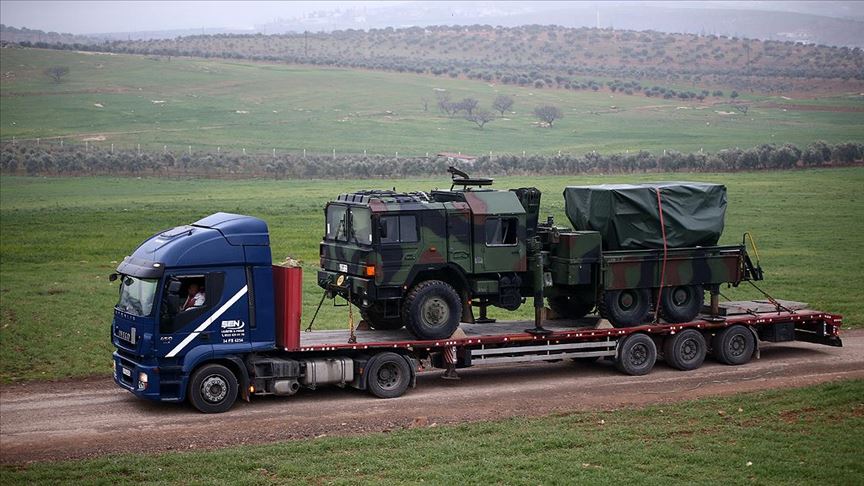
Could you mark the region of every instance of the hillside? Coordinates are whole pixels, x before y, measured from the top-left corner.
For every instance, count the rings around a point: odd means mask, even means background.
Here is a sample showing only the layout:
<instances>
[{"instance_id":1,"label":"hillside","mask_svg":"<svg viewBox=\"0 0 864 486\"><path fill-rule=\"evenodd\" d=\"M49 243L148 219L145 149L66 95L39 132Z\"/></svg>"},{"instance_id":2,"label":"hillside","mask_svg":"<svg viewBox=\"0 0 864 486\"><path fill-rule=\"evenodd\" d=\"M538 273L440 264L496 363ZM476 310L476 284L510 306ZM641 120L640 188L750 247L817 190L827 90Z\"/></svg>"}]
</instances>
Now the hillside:
<instances>
[{"instance_id":1,"label":"hillside","mask_svg":"<svg viewBox=\"0 0 864 486\"><path fill-rule=\"evenodd\" d=\"M507 28L476 25L467 27L441 26L424 28L349 30L321 33L268 35L207 35L145 41L117 41L87 45L43 44L38 46L152 55L235 58L420 73L454 77L464 77L511 84L578 89L587 89L586 77L604 80L615 78L668 84L681 83L694 87L714 87L761 92L811 92L861 91L864 87L864 54L860 48L834 47L775 41L763 41L708 35L677 34L531 25Z\"/></svg>"},{"instance_id":2,"label":"hillside","mask_svg":"<svg viewBox=\"0 0 864 486\"><path fill-rule=\"evenodd\" d=\"M112 149L184 152L231 150L263 154L303 153L346 154L426 155L444 151L474 154L573 154L651 151L659 155L665 150L695 152L754 146L765 143L807 145L819 139L831 143L859 141L864 130L864 98L856 93L810 100L743 94L734 101L726 97L671 99L631 95L596 85L597 90L539 89L448 77L235 60L100 54L17 48L0 50L4 70L0 92L3 141L41 138L41 144L71 142ZM448 115L436 106L444 95L454 102L471 97L481 109L491 111L492 101L501 94L513 98L513 106L481 129L460 114ZM565 115L550 128L540 126L532 111L540 105L557 105ZM69 73L57 84L43 74L46 67L69 66Z\"/></svg>"}]
</instances>

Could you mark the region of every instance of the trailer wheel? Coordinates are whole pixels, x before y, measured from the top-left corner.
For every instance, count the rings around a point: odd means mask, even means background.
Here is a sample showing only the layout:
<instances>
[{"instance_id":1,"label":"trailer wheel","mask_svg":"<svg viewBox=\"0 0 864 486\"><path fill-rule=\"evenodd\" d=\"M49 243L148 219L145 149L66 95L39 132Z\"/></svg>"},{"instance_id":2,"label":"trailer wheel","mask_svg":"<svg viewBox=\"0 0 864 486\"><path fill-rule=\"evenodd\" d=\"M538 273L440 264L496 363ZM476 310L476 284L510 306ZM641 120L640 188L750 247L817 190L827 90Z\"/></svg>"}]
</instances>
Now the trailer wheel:
<instances>
[{"instance_id":1,"label":"trailer wheel","mask_svg":"<svg viewBox=\"0 0 864 486\"><path fill-rule=\"evenodd\" d=\"M578 319L583 317L589 313L595 306L594 302L587 302L575 296L561 296L551 297L547 298L549 306L556 315L563 318L572 319Z\"/></svg>"},{"instance_id":2,"label":"trailer wheel","mask_svg":"<svg viewBox=\"0 0 864 486\"><path fill-rule=\"evenodd\" d=\"M653 340L645 334L641 333L637 333L625 338L620 345L615 361L616 368L620 371L629 375L637 376L644 375L650 372L656 362L657 354L656 346Z\"/></svg>"},{"instance_id":3,"label":"trailer wheel","mask_svg":"<svg viewBox=\"0 0 864 486\"><path fill-rule=\"evenodd\" d=\"M609 320L613 326L617 328L638 326L644 324L648 319L648 315L650 311L650 293L648 289L623 289L604 292L601 299L600 310L601 316Z\"/></svg>"},{"instance_id":4,"label":"trailer wheel","mask_svg":"<svg viewBox=\"0 0 864 486\"><path fill-rule=\"evenodd\" d=\"M704 301L704 291L702 285L693 285L691 286L677 286L664 288L661 293L660 298L660 315L666 322L673 323L691 322L698 314L702 308Z\"/></svg>"},{"instance_id":5,"label":"trailer wheel","mask_svg":"<svg viewBox=\"0 0 864 486\"><path fill-rule=\"evenodd\" d=\"M664 346L664 355L666 363L674 368L685 371L693 370L699 367L703 364L707 351L707 344L704 337L701 332L693 329L687 329L665 339Z\"/></svg>"},{"instance_id":6,"label":"trailer wheel","mask_svg":"<svg viewBox=\"0 0 864 486\"><path fill-rule=\"evenodd\" d=\"M384 317L384 310L378 305L373 305L370 307L365 309L361 308L361 317L368 323L370 328L378 330L396 330L405 326L400 317Z\"/></svg>"},{"instance_id":7,"label":"trailer wheel","mask_svg":"<svg viewBox=\"0 0 864 486\"><path fill-rule=\"evenodd\" d=\"M408 294L403 305L403 314L407 319L406 325L418 338L427 340L444 339L450 337L458 328L462 312L462 305L458 294L453 287L443 281L435 280L428 280L417 284Z\"/></svg>"},{"instance_id":8,"label":"trailer wheel","mask_svg":"<svg viewBox=\"0 0 864 486\"><path fill-rule=\"evenodd\" d=\"M366 372L367 388L370 393L379 398L394 398L402 395L407 389L411 381L411 370L403 357L395 353L389 352L385 352L373 357L371 364L367 366Z\"/></svg>"},{"instance_id":9,"label":"trailer wheel","mask_svg":"<svg viewBox=\"0 0 864 486\"><path fill-rule=\"evenodd\" d=\"M190 378L188 395L190 401L195 408L204 413L221 413L230 409L236 400L238 392L238 383L234 374L224 366L216 364L209 364L203 366L195 371Z\"/></svg>"},{"instance_id":10,"label":"trailer wheel","mask_svg":"<svg viewBox=\"0 0 864 486\"><path fill-rule=\"evenodd\" d=\"M714 336L712 341L713 355L717 360L725 364L732 365L740 365L749 362L753 355L755 350L755 339L751 331L747 328L741 325L733 325Z\"/></svg>"}]
</instances>

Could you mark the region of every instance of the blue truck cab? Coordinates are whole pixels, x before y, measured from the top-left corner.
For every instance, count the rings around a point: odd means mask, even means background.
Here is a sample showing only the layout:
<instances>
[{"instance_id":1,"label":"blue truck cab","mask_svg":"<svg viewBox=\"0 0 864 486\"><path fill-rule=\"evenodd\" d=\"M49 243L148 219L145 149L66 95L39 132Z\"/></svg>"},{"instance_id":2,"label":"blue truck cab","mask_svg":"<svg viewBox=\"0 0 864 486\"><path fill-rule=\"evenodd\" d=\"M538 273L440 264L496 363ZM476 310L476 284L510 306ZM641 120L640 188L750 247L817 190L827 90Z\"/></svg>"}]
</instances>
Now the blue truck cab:
<instances>
[{"instance_id":1,"label":"blue truck cab","mask_svg":"<svg viewBox=\"0 0 864 486\"><path fill-rule=\"evenodd\" d=\"M179 226L152 236L121 262L111 279L120 279L120 289L112 324L114 379L118 385L143 398L162 401L184 401L195 370L230 370L236 382L220 373L200 377L205 409L208 401L221 405L226 394L237 393L249 400L249 375L245 360L251 353L275 350L273 274L268 229L265 222L257 218L227 213L216 213L189 225Z\"/></svg>"}]
</instances>

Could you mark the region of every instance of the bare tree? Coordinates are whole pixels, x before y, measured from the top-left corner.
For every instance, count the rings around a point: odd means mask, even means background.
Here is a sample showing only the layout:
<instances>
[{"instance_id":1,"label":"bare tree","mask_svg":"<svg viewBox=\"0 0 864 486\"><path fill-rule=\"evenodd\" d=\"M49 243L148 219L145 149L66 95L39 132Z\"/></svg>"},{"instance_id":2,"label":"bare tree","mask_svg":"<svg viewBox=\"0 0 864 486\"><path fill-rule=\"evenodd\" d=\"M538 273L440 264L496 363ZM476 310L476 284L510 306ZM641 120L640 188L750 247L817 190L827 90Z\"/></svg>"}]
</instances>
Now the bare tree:
<instances>
[{"instance_id":1,"label":"bare tree","mask_svg":"<svg viewBox=\"0 0 864 486\"><path fill-rule=\"evenodd\" d=\"M447 114L448 116L452 116L454 114L458 111L457 103L451 101L449 93L443 92L438 92L436 96L437 96L437 105L440 111Z\"/></svg>"},{"instance_id":2,"label":"bare tree","mask_svg":"<svg viewBox=\"0 0 864 486\"><path fill-rule=\"evenodd\" d=\"M534 114L537 118L546 123L548 127L552 127L554 121L563 118L563 113L558 107L551 105L542 105L544 106L539 106L534 109Z\"/></svg>"},{"instance_id":3,"label":"bare tree","mask_svg":"<svg viewBox=\"0 0 864 486\"><path fill-rule=\"evenodd\" d=\"M744 115L748 113L750 106L751 105L745 104L736 104L732 105L738 112Z\"/></svg>"},{"instance_id":4,"label":"bare tree","mask_svg":"<svg viewBox=\"0 0 864 486\"><path fill-rule=\"evenodd\" d=\"M477 99L468 97L470 98L464 98L456 104L456 111L465 111L467 116L472 116L477 107L479 103Z\"/></svg>"},{"instance_id":5,"label":"bare tree","mask_svg":"<svg viewBox=\"0 0 864 486\"><path fill-rule=\"evenodd\" d=\"M472 114L466 115L465 119L475 123L482 130L486 124L494 120L495 118L494 114L486 110L482 109L476 109Z\"/></svg>"},{"instance_id":6,"label":"bare tree","mask_svg":"<svg viewBox=\"0 0 864 486\"><path fill-rule=\"evenodd\" d=\"M512 97L505 95L500 95L495 98L492 105L495 110L500 112L502 116L513 107L514 101Z\"/></svg>"},{"instance_id":7,"label":"bare tree","mask_svg":"<svg viewBox=\"0 0 864 486\"><path fill-rule=\"evenodd\" d=\"M44 74L50 78L56 83L60 83L63 77L69 73L69 68L66 66L52 66L45 69Z\"/></svg>"}]
</instances>

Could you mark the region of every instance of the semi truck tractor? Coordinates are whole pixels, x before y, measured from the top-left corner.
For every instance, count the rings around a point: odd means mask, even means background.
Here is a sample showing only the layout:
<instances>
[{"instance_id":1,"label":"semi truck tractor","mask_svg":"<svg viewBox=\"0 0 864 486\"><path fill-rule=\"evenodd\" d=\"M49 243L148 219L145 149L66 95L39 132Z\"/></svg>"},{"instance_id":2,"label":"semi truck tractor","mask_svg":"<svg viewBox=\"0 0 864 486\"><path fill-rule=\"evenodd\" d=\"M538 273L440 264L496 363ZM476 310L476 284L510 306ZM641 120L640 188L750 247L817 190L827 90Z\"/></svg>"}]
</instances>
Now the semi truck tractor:
<instances>
[{"instance_id":1,"label":"semi truck tractor","mask_svg":"<svg viewBox=\"0 0 864 486\"><path fill-rule=\"evenodd\" d=\"M111 279L120 282L111 328L115 383L139 397L164 402L189 402L201 412L226 412L237 400L269 395L287 396L330 385L366 390L380 399L398 397L416 384L417 374L432 370L572 359L599 359L613 362L618 370L631 375L646 375L661 358L671 367L685 371L699 367L708 355L728 365L744 364L758 354L759 342L801 340L839 347L840 316L777 300L717 304L691 312L689 297L700 301L701 289L757 276L758 268L750 265L741 246L606 251L598 231L567 230L536 222L539 194L536 190L490 191L486 180L458 177L460 188L428 194L358 193L342 196L327 206L318 280L326 287L322 295L343 296L360 308L374 329L356 329L348 311L345 322L329 324L342 330L301 332L302 268L272 264L268 224L252 216L221 213L153 234L119 264ZM518 308L524 296L548 300L558 312L555 320L536 312L534 321L491 322L471 318L470 305ZM643 306L657 290L666 291L680 287L694 288L653 319ZM598 303L602 313L617 318L618 327L608 326L597 315L578 319ZM688 313L669 320L669 311L685 307ZM455 316L458 328L454 333L449 324Z\"/></svg>"}]
</instances>

